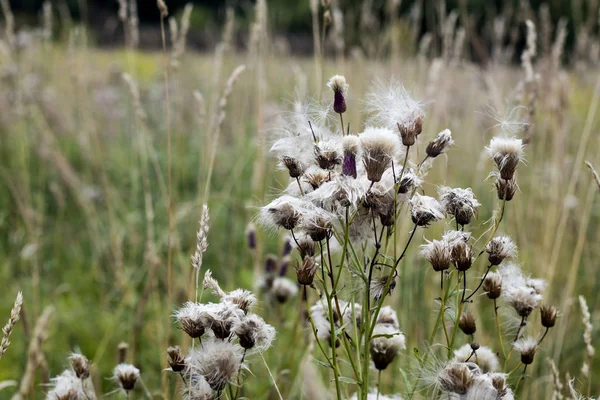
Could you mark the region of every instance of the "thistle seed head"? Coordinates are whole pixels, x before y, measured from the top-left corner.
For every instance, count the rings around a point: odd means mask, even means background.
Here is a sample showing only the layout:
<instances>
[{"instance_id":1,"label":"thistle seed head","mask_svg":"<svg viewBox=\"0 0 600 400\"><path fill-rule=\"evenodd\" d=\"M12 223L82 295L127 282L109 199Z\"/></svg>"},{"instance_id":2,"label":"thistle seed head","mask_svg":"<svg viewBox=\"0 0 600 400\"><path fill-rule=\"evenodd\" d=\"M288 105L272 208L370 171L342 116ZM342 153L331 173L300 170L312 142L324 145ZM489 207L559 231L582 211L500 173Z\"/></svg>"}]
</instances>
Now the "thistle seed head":
<instances>
[{"instance_id":1,"label":"thistle seed head","mask_svg":"<svg viewBox=\"0 0 600 400\"><path fill-rule=\"evenodd\" d=\"M517 247L509 236L496 236L489 242L485 249L488 254L488 260L492 266L496 265L500 265L504 259L510 258L514 258L517 254Z\"/></svg>"},{"instance_id":2,"label":"thistle seed head","mask_svg":"<svg viewBox=\"0 0 600 400\"><path fill-rule=\"evenodd\" d=\"M451 250L446 241L442 240L434 240L422 246L421 254L433 267L434 271L438 272L449 269L452 262L452 257Z\"/></svg>"},{"instance_id":3,"label":"thistle seed head","mask_svg":"<svg viewBox=\"0 0 600 400\"><path fill-rule=\"evenodd\" d=\"M298 159L293 157L287 156L281 156L281 162L288 171L290 178L297 178L303 175L304 169L302 165Z\"/></svg>"},{"instance_id":4,"label":"thistle seed head","mask_svg":"<svg viewBox=\"0 0 600 400\"><path fill-rule=\"evenodd\" d=\"M537 343L536 339L530 338L524 338L515 342L513 346L515 350L521 354L521 362L526 365L533 363L534 358L537 348Z\"/></svg>"},{"instance_id":5,"label":"thistle seed head","mask_svg":"<svg viewBox=\"0 0 600 400\"><path fill-rule=\"evenodd\" d=\"M516 177L508 180L498 177L495 183L496 188L498 197L501 200L511 201L518 188L517 182L516 181Z\"/></svg>"},{"instance_id":6,"label":"thistle seed head","mask_svg":"<svg viewBox=\"0 0 600 400\"><path fill-rule=\"evenodd\" d=\"M459 322L459 328L467 335L473 335L476 331L476 323L474 314L470 311L466 311L462 313Z\"/></svg>"},{"instance_id":7,"label":"thistle seed head","mask_svg":"<svg viewBox=\"0 0 600 400\"><path fill-rule=\"evenodd\" d=\"M426 148L426 154L431 158L435 158L447 150L451 146L455 143L452 139L451 132L449 129L445 129L437 135L435 139L430 142Z\"/></svg>"},{"instance_id":8,"label":"thistle seed head","mask_svg":"<svg viewBox=\"0 0 600 400\"><path fill-rule=\"evenodd\" d=\"M558 310L554 306L548 305L542 305L540 308L541 322L542 326L546 328L551 328L555 326L556 321L558 314Z\"/></svg>"},{"instance_id":9,"label":"thistle seed head","mask_svg":"<svg viewBox=\"0 0 600 400\"><path fill-rule=\"evenodd\" d=\"M410 201L411 207L412 222L419 226L427 226L432 222L440 220L444 218L444 214L442 212L442 208L439 202L434 198L427 196L423 196L417 193L413 197Z\"/></svg>"},{"instance_id":10,"label":"thistle seed head","mask_svg":"<svg viewBox=\"0 0 600 400\"><path fill-rule=\"evenodd\" d=\"M71 366L77 377L81 379L87 379L90 375L90 368L88 359L84 355L76 353L72 353L69 358Z\"/></svg>"},{"instance_id":11,"label":"thistle seed head","mask_svg":"<svg viewBox=\"0 0 600 400\"><path fill-rule=\"evenodd\" d=\"M391 362L395 359L399 352L401 350L406 348L404 335L391 325L377 324L376 325L373 331L373 336L381 335L381 336L373 338L370 345L370 350L371 358L377 370L385 370Z\"/></svg>"},{"instance_id":12,"label":"thistle seed head","mask_svg":"<svg viewBox=\"0 0 600 400\"><path fill-rule=\"evenodd\" d=\"M492 300L499 298L502 292L502 277L499 273L491 272L485 277L483 284L483 289L486 293L488 298Z\"/></svg>"},{"instance_id":13,"label":"thistle seed head","mask_svg":"<svg viewBox=\"0 0 600 400\"><path fill-rule=\"evenodd\" d=\"M392 161L399 153L399 144L396 136L389 129L381 128L367 127L363 133L359 136L363 152L363 162L367 175L367 179L372 182L379 182L383 174L390 166Z\"/></svg>"},{"instance_id":14,"label":"thistle seed head","mask_svg":"<svg viewBox=\"0 0 600 400\"><path fill-rule=\"evenodd\" d=\"M179 346L172 346L167 348L167 353L169 357L169 365L173 372L180 372L184 370L185 366L185 358L181 349Z\"/></svg>"},{"instance_id":15,"label":"thistle seed head","mask_svg":"<svg viewBox=\"0 0 600 400\"><path fill-rule=\"evenodd\" d=\"M313 257L305 256L301 264L296 265L297 280L298 284L303 285L309 286L313 283L316 273L318 265L315 261Z\"/></svg>"},{"instance_id":16,"label":"thistle seed head","mask_svg":"<svg viewBox=\"0 0 600 400\"><path fill-rule=\"evenodd\" d=\"M489 146L486 149L489 155L494 161L500 173L500 178L507 180L512 180L516 169L520 161L522 161L524 156L524 148L522 140L517 138L495 137L491 139Z\"/></svg>"},{"instance_id":17,"label":"thistle seed head","mask_svg":"<svg viewBox=\"0 0 600 400\"><path fill-rule=\"evenodd\" d=\"M123 363L116 366L113 371L113 375L123 390L129 391L133 390L137 381L140 377L140 373L139 369L132 365Z\"/></svg>"}]
</instances>

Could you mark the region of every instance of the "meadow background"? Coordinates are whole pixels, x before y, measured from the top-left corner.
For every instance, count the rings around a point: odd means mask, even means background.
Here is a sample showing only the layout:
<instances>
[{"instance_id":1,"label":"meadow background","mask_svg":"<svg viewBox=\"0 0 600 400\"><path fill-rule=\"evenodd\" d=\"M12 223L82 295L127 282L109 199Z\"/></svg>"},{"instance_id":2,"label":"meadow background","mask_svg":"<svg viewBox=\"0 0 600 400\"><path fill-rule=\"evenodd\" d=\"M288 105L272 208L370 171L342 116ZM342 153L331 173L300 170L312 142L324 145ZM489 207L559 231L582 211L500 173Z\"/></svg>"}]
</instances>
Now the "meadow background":
<instances>
[{"instance_id":1,"label":"meadow background","mask_svg":"<svg viewBox=\"0 0 600 400\"><path fill-rule=\"evenodd\" d=\"M135 17L120 21L124 46L97 47L92 31L67 18L61 2L41 10L36 27L9 23L8 2L4 0L0 68L0 249L0 318L7 319L17 291L24 292L22 316L11 337L12 343L0 361L0 398L10 399L18 391L26 398L43 398L47 381L66 367L69 352L78 349L94 362L94 385L108 393L115 385L109 379L121 342L129 343L129 360L141 369L144 380L156 398L171 398L176 381L166 375L166 346L187 340L172 322L171 312L193 295L193 271L190 264L203 203L210 207L209 247L202 267L211 269L224 288L253 287L267 254L281 255L282 237L258 229L258 248L250 252L245 231L259 209L287 185L287 174L277 170L277 161L269 156L269 123L297 97L319 98L326 93L325 80L335 74L345 75L350 85L347 118L353 131L364 126L361 98L376 80L399 79L418 98L427 102L422 144L445 128L451 128L456 145L430 171L431 182L472 188L483 204L498 204L492 181L486 181L491 165L482 151L501 121L514 114L528 122L526 162L519 170L520 191L508 210L501 229L518 243L523 269L549 281L545 298L560 309L560 319L540 351L519 398L548 399L553 391L549 360L555 361L562 378L579 377L586 355L578 296L585 296L597 326L600 201L598 187L585 161L600 167L600 90L598 4L580 0L561 16L561 8L535 5L524 15L515 7L500 38L489 32L478 45L466 28L475 16L432 4L435 23L429 33L412 13L373 12L371 21L334 22L329 28L315 55L296 55L271 25L269 2L218 14L214 44L201 53L186 48L185 10L171 14L179 26L177 35L165 27L166 49L137 49ZM435 318L436 279L414 250L388 303L396 308L408 347L396 362L393 375L383 381L387 393L402 389L402 373L414 374L413 348L421 348ZM258 313L278 329L278 339L264 356L286 398L329 398L317 364L311 363L292 328L298 319L298 298L282 306L263 298ZM534 83L526 82L519 61L524 39L523 20L530 17L538 28ZM249 399L275 397L268 372L258 363L244 388ZM568 24L567 46L563 52L557 21L572 14L589 23ZM600 392L598 380L577 378L576 384L596 397ZM493 335L493 312L483 309L482 329ZM493 208L481 208L478 221L491 220ZM434 226L424 234L430 238L442 233L444 226ZM323 22L319 4L307 17ZM478 59L478 46L488 49L486 60ZM600 364L593 358L591 377L600 372ZM408 222L400 231L405 237L411 232ZM33 373L34 380L23 384L22 377ZM333 3L333 9L343 13L343 4Z\"/></svg>"}]
</instances>

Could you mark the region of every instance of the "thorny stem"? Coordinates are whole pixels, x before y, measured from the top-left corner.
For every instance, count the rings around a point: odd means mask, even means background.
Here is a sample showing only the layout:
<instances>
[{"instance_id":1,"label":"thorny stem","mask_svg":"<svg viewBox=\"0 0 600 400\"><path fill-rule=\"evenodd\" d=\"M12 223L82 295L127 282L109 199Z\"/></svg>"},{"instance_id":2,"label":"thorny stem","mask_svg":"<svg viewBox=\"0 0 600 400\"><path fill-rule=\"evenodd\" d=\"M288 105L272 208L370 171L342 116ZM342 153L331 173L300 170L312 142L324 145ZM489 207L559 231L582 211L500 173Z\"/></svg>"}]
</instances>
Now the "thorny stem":
<instances>
[{"instance_id":1,"label":"thorny stem","mask_svg":"<svg viewBox=\"0 0 600 400\"><path fill-rule=\"evenodd\" d=\"M474 296L484 283L485 279L490 271L492 267L492 265L489 265L486 272L485 273L476 289L465 299L463 299L463 302L467 302L468 300Z\"/></svg>"},{"instance_id":2,"label":"thorny stem","mask_svg":"<svg viewBox=\"0 0 600 400\"><path fill-rule=\"evenodd\" d=\"M528 365L525 365L525 366L522 373L519 378L516 385L515 390L515 395L518 392L519 386L522 380L524 379Z\"/></svg>"},{"instance_id":3,"label":"thorny stem","mask_svg":"<svg viewBox=\"0 0 600 400\"><path fill-rule=\"evenodd\" d=\"M500 346L502 353L503 358L507 357L506 356L505 350L504 348L502 335L499 318L498 311L497 301L498 300L494 299L494 306L495 320Z\"/></svg>"}]
</instances>

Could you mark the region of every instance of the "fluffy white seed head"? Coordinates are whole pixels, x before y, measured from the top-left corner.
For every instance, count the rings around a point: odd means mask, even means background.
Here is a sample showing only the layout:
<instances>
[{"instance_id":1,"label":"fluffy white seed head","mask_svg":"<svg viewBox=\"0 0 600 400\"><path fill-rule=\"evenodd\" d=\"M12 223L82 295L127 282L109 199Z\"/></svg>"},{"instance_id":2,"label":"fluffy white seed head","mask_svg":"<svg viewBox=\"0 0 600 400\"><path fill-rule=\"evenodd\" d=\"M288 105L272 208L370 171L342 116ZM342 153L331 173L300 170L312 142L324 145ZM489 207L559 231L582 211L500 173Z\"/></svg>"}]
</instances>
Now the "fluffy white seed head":
<instances>
[{"instance_id":1,"label":"fluffy white seed head","mask_svg":"<svg viewBox=\"0 0 600 400\"><path fill-rule=\"evenodd\" d=\"M425 258L431 265L436 272L438 272L449 269L452 262L452 257L451 248L445 240L432 240L434 241L429 241L425 244L421 246L421 256Z\"/></svg>"},{"instance_id":2,"label":"fluffy white seed head","mask_svg":"<svg viewBox=\"0 0 600 400\"><path fill-rule=\"evenodd\" d=\"M392 159L399 157L400 148L400 144L397 136L390 130L385 128L367 127L363 133L359 136L363 152L363 161L368 180L372 182L379 182L383 174L391 165Z\"/></svg>"},{"instance_id":3,"label":"fluffy white seed head","mask_svg":"<svg viewBox=\"0 0 600 400\"><path fill-rule=\"evenodd\" d=\"M528 317L534 309L538 307L543 299L542 292L546 285L546 281L539 279L534 279L524 276L519 266L513 263L504 263L499 270L502 277L502 289L503 295L508 304L513 307L519 316L524 317Z\"/></svg>"},{"instance_id":4,"label":"fluffy white seed head","mask_svg":"<svg viewBox=\"0 0 600 400\"><path fill-rule=\"evenodd\" d=\"M243 351L242 347L229 341L213 340L204 340L201 346L194 348L189 351L189 355L186 361L186 369L183 375L190 375L197 374L202 375L213 391L222 391L229 383L234 381L241 366L242 355Z\"/></svg>"},{"instance_id":5,"label":"fluffy white seed head","mask_svg":"<svg viewBox=\"0 0 600 400\"><path fill-rule=\"evenodd\" d=\"M454 360L460 362L467 362L467 358L471 362L477 364L483 372L494 372L499 370L499 360L495 353L489 348L485 346L481 346L474 352L476 353L472 355L473 350L470 344L466 344L454 351Z\"/></svg>"},{"instance_id":6,"label":"fluffy white seed head","mask_svg":"<svg viewBox=\"0 0 600 400\"><path fill-rule=\"evenodd\" d=\"M379 82L374 85L374 90L367 94L365 103L366 111L371 115L366 124L378 126L383 126L395 131L400 127L401 131L409 132L413 140L421 132L423 119L425 115L423 109L423 104L412 97L401 83L395 80L393 80L388 83Z\"/></svg>"},{"instance_id":7,"label":"fluffy white seed head","mask_svg":"<svg viewBox=\"0 0 600 400\"><path fill-rule=\"evenodd\" d=\"M370 351L372 360L375 366L379 370L384 370L393 361L400 351L406 348L404 335L394 326L386 324L376 324L373 333L374 338L371 340Z\"/></svg>"},{"instance_id":8,"label":"fluffy white seed head","mask_svg":"<svg viewBox=\"0 0 600 400\"><path fill-rule=\"evenodd\" d=\"M412 221L419 226L426 226L433 222L440 220L444 218L443 209L440 203L434 198L428 196L424 196L417 193L416 192L410 202L411 206L411 211Z\"/></svg>"},{"instance_id":9,"label":"fluffy white seed head","mask_svg":"<svg viewBox=\"0 0 600 400\"><path fill-rule=\"evenodd\" d=\"M477 216L477 210L481 205L477 200L472 192L471 188L464 189L460 188L453 188L442 186L438 190L440 201L447 215L454 217L457 223L464 226L469 223L474 216Z\"/></svg>"},{"instance_id":10,"label":"fluffy white seed head","mask_svg":"<svg viewBox=\"0 0 600 400\"><path fill-rule=\"evenodd\" d=\"M119 385L123 390L128 391L133 390L137 381L140 377L140 370L131 364L121 363L114 368L113 372L113 376L117 381Z\"/></svg>"},{"instance_id":11,"label":"fluffy white seed head","mask_svg":"<svg viewBox=\"0 0 600 400\"><path fill-rule=\"evenodd\" d=\"M346 82L346 78L344 76L338 75L333 75L329 80L327 84L328 87L335 93L340 93L345 94L349 88L349 84Z\"/></svg>"},{"instance_id":12,"label":"fluffy white seed head","mask_svg":"<svg viewBox=\"0 0 600 400\"><path fill-rule=\"evenodd\" d=\"M517 254L517 247L516 245L509 236L496 236L489 242L485 249L488 254L488 259L491 265L499 265L503 260L515 258Z\"/></svg>"},{"instance_id":13,"label":"fluffy white seed head","mask_svg":"<svg viewBox=\"0 0 600 400\"><path fill-rule=\"evenodd\" d=\"M52 389L46 394L46 400L61 400L82 399L86 399L86 393L82 379L78 378L75 372L69 369L62 372L61 375L51 379Z\"/></svg>"},{"instance_id":14,"label":"fluffy white seed head","mask_svg":"<svg viewBox=\"0 0 600 400\"><path fill-rule=\"evenodd\" d=\"M532 364L538 344L537 340L531 337L526 337L516 341L513 345L514 349L521 354L521 360L525 365Z\"/></svg>"},{"instance_id":15,"label":"fluffy white seed head","mask_svg":"<svg viewBox=\"0 0 600 400\"><path fill-rule=\"evenodd\" d=\"M275 337L275 329L270 325L266 323L262 318L255 314L250 314L237 322L234 327L234 331L239 340L239 344L245 349L247 349L253 352L259 352L261 353L268 349Z\"/></svg>"},{"instance_id":16,"label":"fluffy white seed head","mask_svg":"<svg viewBox=\"0 0 600 400\"><path fill-rule=\"evenodd\" d=\"M281 303L285 303L291 298L296 296L298 292L298 287L296 283L289 279L285 277L278 277L273 281L272 292L273 296Z\"/></svg>"},{"instance_id":17,"label":"fluffy white seed head","mask_svg":"<svg viewBox=\"0 0 600 400\"><path fill-rule=\"evenodd\" d=\"M523 161L524 157L524 146L522 140L517 138L497 137L493 137L490 142L489 146L486 149L489 155L494 161L500 172L500 177L505 180L511 180L517 167L519 162Z\"/></svg>"}]
</instances>

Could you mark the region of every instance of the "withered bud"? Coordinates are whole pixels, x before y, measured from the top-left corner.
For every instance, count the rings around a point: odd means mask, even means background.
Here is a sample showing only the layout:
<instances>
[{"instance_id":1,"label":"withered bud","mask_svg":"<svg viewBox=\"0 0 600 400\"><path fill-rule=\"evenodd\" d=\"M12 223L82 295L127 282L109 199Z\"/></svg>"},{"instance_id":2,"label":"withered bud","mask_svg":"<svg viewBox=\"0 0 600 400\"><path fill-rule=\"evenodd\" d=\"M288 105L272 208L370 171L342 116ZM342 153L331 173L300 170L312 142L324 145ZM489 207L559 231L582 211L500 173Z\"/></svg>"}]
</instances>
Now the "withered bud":
<instances>
[{"instance_id":1,"label":"withered bud","mask_svg":"<svg viewBox=\"0 0 600 400\"><path fill-rule=\"evenodd\" d=\"M476 325L475 318L473 313L469 311L465 311L461 316L458 324L460 329L467 335L473 335L476 331Z\"/></svg>"},{"instance_id":2,"label":"withered bud","mask_svg":"<svg viewBox=\"0 0 600 400\"><path fill-rule=\"evenodd\" d=\"M339 155L337 151L331 150L326 150L322 149L319 145L315 145L314 148L315 160L317 164L321 169L328 170L333 170L336 166L342 164L343 158Z\"/></svg>"},{"instance_id":3,"label":"withered bud","mask_svg":"<svg viewBox=\"0 0 600 400\"><path fill-rule=\"evenodd\" d=\"M345 112L347 107L346 106L345 98L344 96L347 91L349 86L346 81L345 77L340 75L336 75L331 77L327 85L334 93L334 103L333 108L336 113L341 114ZM331 24L332 20L331 13L327 9L324 14L324 26Z\"/></svg>"},{"instance_id":4,"label":"withered bud","mask_svg":"<svg viewBox=\"0 0 600 400\"><path fill-rule=\"evenodd\" d=\"M302 166L298 159L291 157L287 156L283 156L281 159L282 164L286 167L288 171L291 178L296 178L301 177L304 171Z\"/></svg>"},{"instance_id":5,"label":"withered bud","mask_svg":"<svg viewBox=\"0 0 600 400\"><path fill-rule=\"evenodd\" d=\"M84 355L75 353L70 356L70 363L73 370L78 378L83 379L87 379L90 375L90 369L88 359Z\"/></svg>"},{"instance_id":6,"label":"withered bud","mask_svg":"<svg viewBox=\"0 0 600 400\"><path fill-rule=\"evenodd\" d=\"M354 178L357 178L356 156L355 154L349 153L350 154L345 154L344 157L342 167L342 175L350 176Z\"/></svg>"},{"instance_id":7,"label":"withered bud","mask_svg":"<svg viewBox=\"0 0 600 400\"><path fill-rule=\"evenodd\" d=\"M302 263L296 266L297 278L298 283L302 285L310 285L313 283L316 272L318 265L312 257L305 256Z\"/></svg>"},{"instance_id":8,"label":"withered bud","mask_svg":"<svg viewBox=\"0 0 600 400\"><path fill-rule=\"evenodd\" d=\"M502 292L502 278L500 274L496 273L490 273L485 277L483 284L483 288L486 293L488 298L492 300L499 298Z\"/></svg>"},{"instance_id":9,"label":"withered bud","mask_svg":"<svg viewBox=\"0 0 600 400\"><path fill-rule=\"evenodd\" d=\"M169 357L169 365L173 372L181 372L185 367L185 358L180 347L178 346L172 346L167 348L167 353Z\"/></svg>"},{"instance_id":10,"label":"withered bud","mask_svg":"<svg viewBox=\"0 0 600 400\"><path fill-rule=\"evenodd\" d=\"M271 208L267 211L271 214L276 225L280 226L287 230L293 230L299 222L301 218L301 213L297 211L295 207L290 204L285 203L277 207Z\"/></svg>"},{"instance_id":11,"label":"withered bud","mask_svg":"<svg viewBox=\"0 0 600 400\"><path fill-rule=\"evenodd\" d=\"M426 154L431 158L435 158L441 154L450 146L454 143L452 139L451 133L449 129L445 129L444 131L440 132L436 138L430 142L426 148Z\"/></svg>"},{"instance_id":12,"label":"withered bud","mask_svg":"<svg viewBox=\"0 0 600 400\"><path fill-rule=\"evenodd\" d=\"M472 342L470 345L470 346L473 351L477 351L480 347L480 344L477 342Z\"/></svg>"},{"instance_id":13,"label":"withered bud","mask_svg":"<svg viewBox=\"0 0 600 400\"><path fill-rule=\"evenodd\" d=\"M407 126L402 126L399 124L397 124L401 137L403 145L409 147L415 144L417 136L422 132L422 126L423 122L422 117L417 117L413 123Z\"/></svg>"},{"instance_id":14,"label":"withered bud","mask_svg":"<svg viewBox=\"0 0 600 400\"><path fill-rule=\"evenodd\" d=\"M319 242L325 239L330 236L331 232L331 224L329 220L325 218L320 216L316 216L313 222L305 227L306 232L311 238L314 242Z\"/></svg>"},{"instance_id":15,"label":"withered bud","mask_svg":"<svg viewBox=\"0 0 600 400\"><path fill-rule=\"evenodd\" d=\"M518 187L516 180L514 177L512 179L508 180L500 178L497 178L495 185L497 190L498 198L501 200L511 201L514 196Z\"/></svg>"},{"instance_id":16,"label":"withered bud","mask_svg":"<svg viewBox=\"0 0 600 400\"><path fill-rule=\"evenodd\" d=\"M547 328L551 328L555 326L556 319L558 315L558 310L554 307L550 305L542 305L540 308L541 321L542 325Z\"/></svg>"},{"instance_id":17,"label":"withered bud","mask_svg":"<svg viewBox=\"0 0 600 400\"><path fill-rule=\"evenodd\" d=\"M462 241L458 241L452 248L452 260L456 267L460 271L466 271L471 268L472 262L472 248L466 243Z\"/></svg>"}]
</instances>

